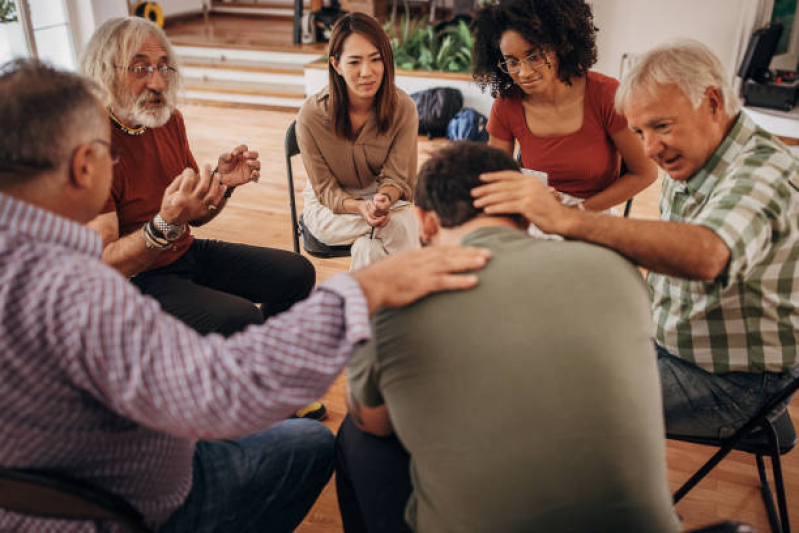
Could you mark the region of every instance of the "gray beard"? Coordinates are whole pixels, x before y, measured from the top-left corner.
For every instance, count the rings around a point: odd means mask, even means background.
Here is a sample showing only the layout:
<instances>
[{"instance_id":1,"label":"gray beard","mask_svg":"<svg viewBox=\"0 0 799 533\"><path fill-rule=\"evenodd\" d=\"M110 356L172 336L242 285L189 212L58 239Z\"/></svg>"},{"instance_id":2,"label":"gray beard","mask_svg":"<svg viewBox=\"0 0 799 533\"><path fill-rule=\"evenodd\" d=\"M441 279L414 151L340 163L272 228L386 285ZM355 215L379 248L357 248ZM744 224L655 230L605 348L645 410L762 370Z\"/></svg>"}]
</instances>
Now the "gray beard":
<instances>
[{"instance_id":1,"label":"gray beard","mask_svg":"<svg viewBox=\"0 0 799 533\"><path fill-rule=\"evenodd\" d=\"M137 102L130 111L129 115L131 120L135 124L140 124L151 129L160 127L166 124L174 111L174 106L168 103L166 103L156 108L147 109L138 102Z\"/></svg>"}]
</instances>

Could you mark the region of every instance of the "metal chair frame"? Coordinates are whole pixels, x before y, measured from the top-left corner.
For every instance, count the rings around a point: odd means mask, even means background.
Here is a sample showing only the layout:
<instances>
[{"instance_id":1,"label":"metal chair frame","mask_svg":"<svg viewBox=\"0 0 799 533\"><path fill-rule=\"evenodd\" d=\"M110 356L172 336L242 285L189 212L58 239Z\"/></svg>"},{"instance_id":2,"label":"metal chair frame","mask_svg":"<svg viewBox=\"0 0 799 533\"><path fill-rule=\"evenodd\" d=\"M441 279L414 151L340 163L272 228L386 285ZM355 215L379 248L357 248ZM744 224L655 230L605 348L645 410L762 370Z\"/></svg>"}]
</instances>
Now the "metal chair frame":
<instances>
[{"instance_id":1,"label":"metal chair frame","mask_svg":"<svg viewBox=\"0 0 799 533\"><path fill-rule=\"evenodd\" d=\"M796 434L785 405L799 388L799 377L795 377L789 384L771 398L759 412L728 438L724 439L701 438L671 434L667 434L667 439L689 442L703 445L719 447L718 451L674 493L673 497L675 505L691 490L723 459L734 449L755 455L758 472L761 484L761 493L773 533L790 533L789 517L780 457L793 449L796 443ZM773 494L770 487L764 460L765 456L770 456L779 513L775 507ZM782 436L788 437L787 441L780 442L778 429L786 428Z\"/></svg>"},{"instance_id":2,"label":"metal chair frame","mask_svg":"<svg viewBox=\"0 0 799 533\"><path fill-rule=\"evenodd\" d=\"M351 245L327 245L317 240L304 225L302 215L297 214L295 191L291 158L301 153L296 137L296 121L292 121L286 132L285 143L285 151L287 178L292 226L294 252L300 253L300 238L302 238L303 247L308 254L315 257L324 258L345 257L350 256Z\"/></svg>"}]
</instances>

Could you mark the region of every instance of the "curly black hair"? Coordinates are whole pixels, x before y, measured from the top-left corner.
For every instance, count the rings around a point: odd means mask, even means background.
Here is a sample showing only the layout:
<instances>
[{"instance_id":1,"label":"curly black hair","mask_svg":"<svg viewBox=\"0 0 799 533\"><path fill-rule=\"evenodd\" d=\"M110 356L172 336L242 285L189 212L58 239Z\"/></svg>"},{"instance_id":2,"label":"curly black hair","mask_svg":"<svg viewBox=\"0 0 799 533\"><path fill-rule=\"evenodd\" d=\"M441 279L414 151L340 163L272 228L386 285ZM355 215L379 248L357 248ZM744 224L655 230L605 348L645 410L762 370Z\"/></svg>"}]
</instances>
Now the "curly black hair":
<instances>
[{"instance_id":1,"label":"curly black hair","mask_svg":"<svg viewBox=\"0 0 799 533\"><path fill-rule=\"evenodd\" d=\"M483 90L489 86L492 97L508 98L522 95L521 90L513 81L510 75L500 69L497 64L502 58L499 43L503 33L509 30L515 30L535 47L545 51L552 50L557 56L558 78L570 86L572 78L584 76L597 59L596 32L591 9L585 0L495 0L478 11L474 26L475 34L473 55L475 63L473 76Z\"/></svg>"}]
</instances>

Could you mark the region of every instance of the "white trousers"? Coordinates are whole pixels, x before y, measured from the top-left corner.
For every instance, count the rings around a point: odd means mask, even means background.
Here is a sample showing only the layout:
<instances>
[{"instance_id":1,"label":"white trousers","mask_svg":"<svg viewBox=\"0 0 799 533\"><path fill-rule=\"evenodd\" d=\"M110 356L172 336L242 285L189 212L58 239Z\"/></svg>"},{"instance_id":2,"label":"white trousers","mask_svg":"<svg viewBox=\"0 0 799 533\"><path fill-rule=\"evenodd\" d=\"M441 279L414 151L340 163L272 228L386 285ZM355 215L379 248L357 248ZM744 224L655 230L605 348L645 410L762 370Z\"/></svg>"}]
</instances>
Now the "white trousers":
<instances>
[{"instance_id":1,"label":"white trousers","mask_svg":"<svg viewBox=\"0 0 799 533\"><path fill-rule=\"evenodd\" d=\"M392 208L388 224L381 228L371 228L362 216L349 214L334 214L331 210L319 203L309 183L303 193L304 201L303 218L305 226L319 241L329 245L341 245L352 244L350 271L356 270L372 263L392 253L420 247L416 223L410 204L399 207ZM366 189L347 191L357 198L371 197L376 192L376 184Z\"/></svg>"}]
</instances>

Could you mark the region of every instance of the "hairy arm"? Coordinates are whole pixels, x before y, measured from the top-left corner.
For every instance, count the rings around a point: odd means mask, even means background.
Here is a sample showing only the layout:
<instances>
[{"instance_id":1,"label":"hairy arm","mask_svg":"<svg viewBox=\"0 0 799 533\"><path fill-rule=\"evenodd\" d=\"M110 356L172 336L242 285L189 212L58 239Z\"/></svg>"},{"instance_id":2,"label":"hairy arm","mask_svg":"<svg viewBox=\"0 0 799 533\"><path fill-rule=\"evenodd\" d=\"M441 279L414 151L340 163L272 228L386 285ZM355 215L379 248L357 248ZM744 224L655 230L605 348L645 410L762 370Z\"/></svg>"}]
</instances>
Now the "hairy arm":
<instances>
[{"instance_id":1,"label":"hairy arm","mask_svg":"<svg viewBox=\"0 0 799 533\"><path fill-rule=\"evenodd\" d=\"M119 236L119 222L116 212L109 212L98 216L86 225L101 235L103 246L102 258L103 262L120 272L124 277L131 277L145 270L156 261L162 250L152 249L147 248L144 237L140 231L136 231L123 237Z\"/></svg>"},{"instance_id":2,"label":"hairy arm","mask_svg":"<svg viewBox=\"0 0 799 533\"><path fill-rule=\"evenodd\" d=\"M487 214L521 214L543 231L606 246L624 255L635 263L656 272L696 280L712 280L724 272L730 258L730 250L724 242L714 231L699 225L673 222L627 219L565 207L553 198L545 186L536 180L530 180L518 172L504 171L482 175L481 179L488 183L472 190L476 207L484 208Z\"/></svg>"}]
</instances>

